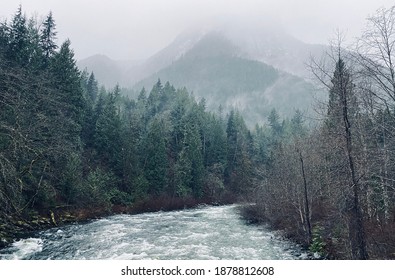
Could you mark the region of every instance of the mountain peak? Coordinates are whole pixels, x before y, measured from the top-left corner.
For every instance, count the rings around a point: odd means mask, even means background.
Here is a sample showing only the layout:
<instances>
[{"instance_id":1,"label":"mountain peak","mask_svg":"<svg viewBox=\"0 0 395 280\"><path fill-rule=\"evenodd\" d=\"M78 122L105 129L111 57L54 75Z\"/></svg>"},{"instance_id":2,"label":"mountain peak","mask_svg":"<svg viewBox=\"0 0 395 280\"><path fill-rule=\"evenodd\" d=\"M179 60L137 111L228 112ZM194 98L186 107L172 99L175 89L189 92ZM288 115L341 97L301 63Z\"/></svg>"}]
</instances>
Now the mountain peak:
<instances>
[{"instance_id":1,"label":"mountain peak","mask_svg":"<svg viewBox=\"0 0 395 280\"><path fill-rule=\"evenodd\" d=\"M114 85L118 83L123 86L130 87L142 80L170 66L182 58L187 60L222 56L237 57L264 63L282 71L304 78L310 74L305 66L311 54L319 57L327 47L316 45L306 44L286 33L281 25L270 20L232 18L227 20L221 19L214 22L209 22L197 27L186 30L179 35L166 47L141 63L121 63L114 61L103 55L96 55L79 63L80 67L85 67L94 72L99 80L107 85Z\"/></svg>"},{"instance_id":2,"label":"mountain peak","mask_svg":"<svg viewBox=\"0 0 395 280\"><path fill-rule=\"evenodd\" d=\"M192 57L209 57L226 55L235 56L240 54L240 50L227 38L221 32L217 31L210 31L205 34L189 51L185 56Z\"/></svg>"}]
</instances>

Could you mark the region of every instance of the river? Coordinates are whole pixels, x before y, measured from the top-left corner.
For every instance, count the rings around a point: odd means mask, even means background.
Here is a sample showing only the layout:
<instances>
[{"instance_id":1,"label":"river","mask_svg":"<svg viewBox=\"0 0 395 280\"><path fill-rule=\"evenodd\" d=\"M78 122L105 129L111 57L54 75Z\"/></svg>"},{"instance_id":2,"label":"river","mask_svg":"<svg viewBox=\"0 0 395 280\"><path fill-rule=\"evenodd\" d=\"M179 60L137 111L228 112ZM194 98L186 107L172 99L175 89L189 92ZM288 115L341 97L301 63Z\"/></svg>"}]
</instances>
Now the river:
<instances>
[{"instance_id":1,"label":"river","mask_svg":"<svg viewBox=\"0 0 395 280\"><path fill-rule=\"evenodd\" d=\"M306 254L301 254L299 247L293 243L282 238L264 226L258 226L248 225L241 219L236 205L214 207L210 206L178 211L149 213L134 215L116 215L81 224L73 224L38 232L30 237L16 242L9 247L0 251L0 259L60 259L64 260L75 259L120 259L124 260L141 259L201 259L205 260L214 259L244 259L248 260L259 259L297 259L304 258Z\"/></svg>"}]
</instances>

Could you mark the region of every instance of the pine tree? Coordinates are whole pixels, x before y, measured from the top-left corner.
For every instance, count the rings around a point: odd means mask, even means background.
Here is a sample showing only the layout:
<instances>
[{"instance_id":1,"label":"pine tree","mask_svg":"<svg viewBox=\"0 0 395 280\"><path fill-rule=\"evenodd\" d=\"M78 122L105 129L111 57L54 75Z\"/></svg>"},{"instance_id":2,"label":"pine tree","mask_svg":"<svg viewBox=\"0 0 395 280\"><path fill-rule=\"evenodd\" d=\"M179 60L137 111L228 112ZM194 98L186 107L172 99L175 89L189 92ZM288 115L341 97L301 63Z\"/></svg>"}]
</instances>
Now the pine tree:
<instances>
[{"instance_id":1,"label":"pine tree","mask_svg":"<svg viewBox=\"0 0 395 280\"><path fill-rule=\"evenodd\" d=\"M358 177L358 169L356 164L354 151L355 131L353 120L355 119L358 108L356 102L355 91L355 87L353 83L352 75L340 55L336 65L332 80L332 86L330 90L330 96L328 110L328 117L327 124L329 131L332 135L340 135L344 136L340 140L342 151L345 155L345 162L347 163L348 169L346 181L350 188L344 190L346 205L346 210L348 214L349 230L349 237L351 245L352 259L368 259L366 247L365 234L363 223L363 216L360 203L361 195L361 188Z\"/></svg>"},{"instance_id":2,"label":"pine tree","mask_svg":"<svg viewBox=\"0 0 395 280\"><path fill-rule=\"evenodd\" d=\"M94 146L101 158L101 161L118 175L120 175L121 153L121 121L116 106L116 97L114 92L113 92L99 99L96 109L96 117L94 137Z\"/></svg>"},{"instance_id":3,"label":"pine tree","mask_svg":"<svg viewBox=\"0 0 395 280\"><path fill-rule=\"evenodd\" d=\"M29 53L28 48L29 44L29 40L26 16L22 12L22 6L19 6L17 11L12 20L11 25L9 29L9 46L7 56L13 61L17 63L21 66L26 66L29 62Z\"/></svg>"},{"instance_id":4,"label":"pine tree","mask_svg":"<svg viewBox=\"0 0 395 280\"><path fill-rule=\"evenodd\" d=\"M165 135L162 122L159 118L155 118L152 123L149 129L145 143L145 148L144 171L145 177L149 184L149 190L150 194L157 195L162 194L167 184L167 172L168 168Z\"/></svg>"},{"instance_id":5,"label":"pine tree","mask_svg":"<svg viewBox=\"0 0 395 280\"><path fill-rule=\"evenodd\" d=\"M42 25L40 39L40 45L43 51L44 56L47 60L54 55L56 50L58 47L56 43L56 36L57 34L56 29L56 25L52 15L52 12L50 12L45 20Z\"/></svg>"},{"instance_id":6,"label":"pine tree","mask_svg":"<svg viewBox=\"0 0 395 280\"><path fill-rule=\"evenodd\" d=\"M141 102L145 107L147 100L147 93L144 87L143 87L138 96L137 101L137 102Z\"/></svg>"},{"instance_id":7,"label":"pine tree","mask_svg":"<svg viewBox=\"0 0 395 280\"><path fill-rule=\"evenodd\" d=\"M231 188L234 193L239 195L244 194L250 185L251 173L252 169L250 157L248 150L252 144L249 140L253 140L248 136L248 130L243 119L239 113L232 110L229 115L226 132L227 132L227 164L225 172L225 181Z\"/></svg>"},{"instance_id":8,"label":"pine tree","mask_svg":"<svg viewBox=\"0 0 395 280\"><path fill-rule=\"evenodd\" d=\"M30 18L28 21L27 25L28 33L28 40L29 42L27 48L28 58L29 56L28 68L33 72L38 72L43 66L43 65L47 66L48 62L43 60L43 51L40 45L40 35L36 20L34 18Z\"/></svg>"},{"instance_id":9,"label":"pine tree","mask_svg":"<svg viewBox=\"0 0 395 280\"><path fill-rule=\"evenodd\" d=\"M282 125L280 121L280 117L276 109L272 109L268 118L270 128L271 126L272 137L274 142L275 142L279 141L282 137L283 133L283 129Z\"/></svg>"},{"instance_id":10,"label":"pine tree","mask_svg":"<svg viewBox=\"0 0 395 280\"><path fill-rule=\"evenodd\" d=\"M336 65L332 80L331 79L332 86L329 91L329 100L328 104L326 124L328 129L333 133L343 133L336 130L343 125L343 117L344 103L348 106L347 111L349 120L352 122L355 122L357 111L356 112L357 104L354 87L356 86L352 82L350 74L347 69L345 63L340 57L336 64Z\"/></svg>"},{"instance_id":11,"label":"pine tree","mask_svg":"<svg viewBox=\"0 0 395 280\"><path fill-rule=\"evenodd\" d=\"M158 112L159 113L161 107L161 103L163 92L163 87L161 82L159 78L157 82L155 85L154 85L149 95L147 102L149 112L148 116L151 117L155 116Z\"/></svg>"},{"instance_id":12,"label":"pine tree","mask_svg":"<svg viewBox=\"0 0 395 280\"><path fill-rule=\"evenodd\" d=\"M185 165L184 172L188 173L187 177L191 180L183 182L185 186L189 187L195 197L202 197L202 185L204 173L203 159L202 152L202 144L200 135L199 131L199 127L197 123L194 115L190 115L186 121L184 125L184 134L181 153L181 160L186 162L191 166ZM186 156L186 159L182 158Z\"/></svg>"},{"instance_id":13,"label":"pine tree","mask_svg":"<svg viewBox=\"0 0 395 280\"><path fill-rule=\"evenodd\" d=\"M305 136L307 132L305 127L302 113L300 110L296 110L295 114L294 115L291 120L291 125L290 123L291 134L294 136L298 135L301 136Z\"/></svg>"},{"instance_id":14,"label":"pine tree","mask_svg":"<svg viewBox=\"0 0 395 280\"><path fill-rule=\"evenodd\" d=\"M93 72L92 71L87 82L87 95L91 104L95 104L98 94L99 90L98 86L98 82L96 81L95 76Z\"/></svg>"},{"instance_id":15,"label":"pine tree","mask_svg":"<svg viewBox=\"0 0 395 280\"><path fill-rule=\"evenodd\" d=\"M206 195L215 200L219 199L224 189L224 173L226 166L227 154L227 139L223 120L213 114L209 114L206 118L205 124L206 128L205 134L204 158L205 175L204 182L204 191Z\"/></svg>"},{"instance_id":16,"label":"pine tree","mask_svg":"<svg viewBox=\"0 0 395 280\"><path fill-rule=\"evenodd\" d=\"M213 164L218 164L225 168L227 155L227 138L225 130L223 125L222 120L214 115L211 115L208 119L208 123L206 143L205 162L205 166L209 167L215 165Z\"/></svg>"},{"instance_id":17,"label":"pine tree","mask_svg":"<svg viewBox=\"0 0 395 280\"><path fill-rule=\"evenodd\" d=\"M121 133L121 143L122 151L121 155L122 173L122 190L130 194L138 192L137 197L143 196L147 192L141 189L136 191L136 188L141 187L142 180L136 180L142 173L140 161L141 145L144 128L145 128L140 115L136 107L137 106L134 100L125 99L123 105L124 107L121 121L122 125Z\"/></svg>"},{"instance_id":18,"label":"pine tree","mask_svg":"<svg viewBox=\"0 0 395 280\"><path fill-rule=\"evenodd\" d=\"M65 114L75 121L76 127L76 133L79 133L83 122L83 113L86 105L83 97L83 93L80 82L80 72L76 64L74 53L70 47L70 41L66 40L61 46L59 52L54 55L51 61L51 71L53 78L54 87L58 89L59 93L62 97L63 101L68 104L68 108L65 108Z\"/></svg>"}]
</instances>

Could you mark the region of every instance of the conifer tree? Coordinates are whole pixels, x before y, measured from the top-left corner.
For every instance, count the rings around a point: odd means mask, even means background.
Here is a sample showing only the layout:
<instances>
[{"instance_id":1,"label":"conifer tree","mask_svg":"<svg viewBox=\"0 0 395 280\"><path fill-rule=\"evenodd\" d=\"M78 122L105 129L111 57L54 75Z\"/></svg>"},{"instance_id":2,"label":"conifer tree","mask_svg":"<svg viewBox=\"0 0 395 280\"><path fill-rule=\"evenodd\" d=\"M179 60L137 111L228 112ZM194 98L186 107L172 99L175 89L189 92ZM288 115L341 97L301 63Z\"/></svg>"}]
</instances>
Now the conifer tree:
<instances>
[{"instance_id":1,"label":"conifer tree","mask_svg":"<svg viewBox=\"0 0 395 280\"><path fill-rule=\"evenodd\" d=\"M93 72L91 72L87 82L87 95L91 104L95 104L98 94L99 90L98 86L98 82L96 81L95 76Z\"/></svg>"},{"instance_id":2,"label":"conifer tree","mask_svg":"<svg viewBox=\"0 0 395 280\"><path fill-rule=\"evenodd\" d=\"M283 133L283 129L282 125L280 121L280 117L276 109L272 109L268 118L270 128L271 126L272 138L274 142L278 142L282 137Z\"/></svg>"},{"instance_id":3,"label":"conifer tree","mask_svg":"<svg viewBox=\"0 0 395 280\"><path fill-rule=\"evenodd\" d=\"M48 66L48 61L44 61L43 56L43 51L40 45L40 34L39 29L38 29L36 20L34 18L30 18L27 23L28 35L28 53L29 61L27 66L31 71L36 72L44 66L42 65Z\"/></svg>"},{"instance_id":4,"label":"conifer tree","mask_svg":"<svg viewBox=\"0 0 395 280\"><path fill-rule=\"evenodd\" d=\"M149 117L152 117L156 115L159 111L161 107L161 101L163 93L163 87L161 82L159 78L157 82L155 85L154 85L150 93L148 98L147 103L149 110Z\"/></svg>"},{"instance_id":5,"label":"conifer tree","mask_svg":"<svg viewBox=\"0 0 395 280\"><path fill-rule=\"evenodd\" d=\"M343 152L345 152L345 162L347 163L348 169L346 181L349 186L344 191L348 215L349 229L349 237L351 245L352 259L368 259L366 247L365 234L363 223L363 215L360 203L361 197L361 188L358 177L358 168L355 161L356 157L354 152L355 132L354 124L355 117L358 110L355 100L355 87L353 83L352 76L345 63L339 54L339 58L336 63L335 69L332 80L332 86L330 90L330 97L328 111L328 124L330 133L335 134L339 132L342 137L340 141Z\"/></svg>"},{"instance_id":6,"label":"conifer tree","mask_svg":"<svg viewBox=\"0 0 395 280\"><path fill-rule=\"evenodd\" d=\"M163 127L163 123L159 118L155 118L150 126L145 143L144 173L147 180L149 184L149 190L150 194L155 195L161 194L164 190L167 184L167 172L168 168L165 135Z\"/></svg>"},{"instance_id":7,"label":"conifer tree","mask_svg":"<svg viewBox=\"0 0 395 280\"><path fill-rule=\"evenodd\" d=\"M86 106L84 101L82 89L80 83L80 71L79 71L74 57L74 53L70 47L70 41L66 40L61 46L59 52L54 55L51 61L51 72L53 76L54 86L58 89L62 99L69 106L65 110L65 115L70 116L76 125L75 127L76 133L79 133L83 120L83 110Z\"/></svg>"},{"instance_id":8,"label":"conifer tree","mask_svg":"<svg viewBox=\"0 0 395 280\"><path fill-rule=\"evenodd\" d=\"M214 165L219 164L224 169L226 164L227 143L227 139L225 130L223 125L222 120L214 115L211 115L208 119L208 123L206 143L205 162L205 166L209 167Z\"/></svg>"},{"instance_id":9,"label":"conifer tree","mask_svg":"<svg viewBox=\"0 0 395 280\"><path fill-rule=\"evenodd\" d=\"M50 12L45 20L42 25L40 39L40 45L43 51L44 56L47 60L54 55L57 48L56 39L57 32L56 31L56 25L52 15L52 12Z\"/></svg>"},{"instance_id":10,"label":"conifer tree","mask_svg":"<svg viewBox=\"0 0 395 280\"><path fill-rule=\"evenodd\" d=\"M234 193L240 195L246 192L246 190L250 185L251 174L252 168L248 150L250 144L252 146L251 140L247 132L248 131L243 119L240 115L238 111L234 111L232 110L229 115L226 132L227 132L227 164L225 172L225 181L230 187Z\"/></svg>"},{"instance_id":11,"label":"conifer tree","mask_svg":"<svg viewBox=\"0 0 395 280\"><path fill-rule=\"evenodd\" d=\"M296 135L305 136L307 132L305 127L304 124L302 112L300 110L296 110L295 114L294 115L291 120L290 126L291 132L291 134L295 136Z\"/></svg>"},{"instance_id":12,"label":"conifer tree","mask_svg":"<svg viewBox=\"0 0 395 280\"><path fill-rule=\"evenodd\" d=\"M19 6L17 11L12 20L12 22L9 28L9 45L7 55L11 60L17 63L21 66L26 66L29 61L29 54L28 50L29 40L26 18L22 11L22 6Z\"/></svg>"},{"instance_id":13,"label":"conifer tree","mask_svg":"<svg viewBox=\"0 0 395 280\"><path fill-rule=\"evenodd\" d=\"M204 173L203 159L202 152L202 144L199 131L199 127L196 121L196 117L193 115L189 115L185 122L183 137L182 149L180 155L182 161L186 162L183 172L187 173L185 178L187 178L183 184L192 190L193 195L196 197L202 197L202 185ZM182 158L186 156L186 159Z\"/></svg>"},{"instance_id":14,"label":"conifer tree","mask_svg":"<svg viewBox=\"0 0 395 280\"><path fill-rule=\"evenodd\" d=\"M101 159L105 165L115 171L119 176L121 145L121 121L116 106L116 100L115 93L113 92L104 97L99 99L96 110L96 117L94 139L95 147L99 155L101 155Z\"/></svg>"}]
</instances>

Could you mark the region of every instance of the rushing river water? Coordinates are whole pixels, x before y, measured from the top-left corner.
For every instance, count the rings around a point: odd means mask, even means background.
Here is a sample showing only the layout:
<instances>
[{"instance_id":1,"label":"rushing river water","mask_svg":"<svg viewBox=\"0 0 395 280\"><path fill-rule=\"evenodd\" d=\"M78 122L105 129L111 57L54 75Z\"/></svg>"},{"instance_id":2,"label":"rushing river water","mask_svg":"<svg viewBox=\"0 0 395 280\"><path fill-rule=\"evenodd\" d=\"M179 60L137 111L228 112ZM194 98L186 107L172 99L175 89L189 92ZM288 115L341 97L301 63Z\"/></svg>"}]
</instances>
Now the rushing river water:
<instances>
[{"instance_id":1,"label":"rushing river water","mask_svg":"<svg viewBox=\"0 0 395 280\"><path fill-rule=\"evenodd\" d=\"M9 247L0 251L0 259L248 259L297 259L303 257L297 245L282 239L265 227L247 225L239 216L235 205L230 206L208 207L179 211L150 213L135 215L117 215L83 224L75 224L36 233L31 237L16 242Z\"/></svg>"}]
</instances>

